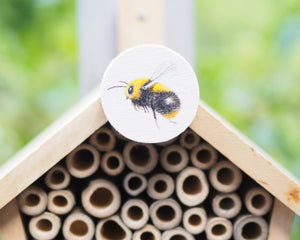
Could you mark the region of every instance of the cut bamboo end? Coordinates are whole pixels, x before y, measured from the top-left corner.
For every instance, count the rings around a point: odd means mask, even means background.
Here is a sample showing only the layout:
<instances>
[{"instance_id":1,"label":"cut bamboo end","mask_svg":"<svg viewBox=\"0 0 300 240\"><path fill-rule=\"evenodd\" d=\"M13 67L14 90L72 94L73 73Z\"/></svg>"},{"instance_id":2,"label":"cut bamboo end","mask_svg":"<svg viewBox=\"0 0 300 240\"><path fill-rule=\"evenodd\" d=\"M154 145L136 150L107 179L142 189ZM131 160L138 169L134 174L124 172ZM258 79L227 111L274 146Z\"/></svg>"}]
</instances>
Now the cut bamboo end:
<instances>
[{"instance_id":1,"label":"cut bamboo end","mask_svg":"<svg viewBox=\"0 0 300 240\"><path fill-rule=\"evenodd\" d=\"M167 171L173 173L178 172L185 168L187 166L189 158L188 155L187 151L182 147L178 145L171 145L164 148L163 149L161 153L161 160L160 162L163 168Z\"/></svg>"},{"instance_id":2,"label":"cut bamboo end","mask_svg":"<svg viewBox=\"0 0 300 240\"><path fill-rule=\"evenodd\" d=\"M197 168L193 167L187 167L187 168L180 172L176 180L176 193L179 199L184 205L189 206L194 206L201 203L205 200L208 195L209 191L209 186L204 173L203 171Z\"/></svg>"},{"instance_id":3,"label":"cut bamboo end","mask_svg":"<svg viewBox=\"0 0 300 240\"><path fill-rule=\"evenodd\" d=\"M184 229L180 227L177 227L177 228L165 231L164 231L162 235L162 239L167 240L172 240L176 239L181 240L195 240L194 236L190 233L188 232Z\"/></svg>"},{"instance_id":4,"label":"cut bamboo end","mask_svg":"<svg viewBox=\"0 0 300 240\"><path fill-rule=\"evenodd\" d=\"M50 189L57 190L66 188L69 184L71 179L70 175L64 167L58 165L58 166L53 167L46 175L45 179L45 183Z\"/></svg>"},{"instance_id":5,"label":"cut bamboo end","mask_svg":"<svg viewBox=\"0 0 300 240\"><path fill-rule=\"evenodd\" d=\"M131 232L125 225L117 215L110 217L102 220L97 224L95 232L95 236L97 240L109 240L131 240L132 234Z\"/></svg>"},{"instance_id":6,"label":"cut bamboo end","mask_svg":"<svg viewBox=\"0 0 300 240\"><path fill-rule=\"evenodd\" d=\"M99 151L109 151L115 148L116 140L114 133L109 128L105 127L102 127L96 131L90 138L90 144L91 144L96 147Z\"/></svg>"},{"instance_id":7,"label":"cut bamboo end","mask_svg":"<svg viewBox=\"0 0 300 240\"><path fill-rule=\"evenodd\" d=\"M101 167L104 172L108 175L112 176L116 176L120 174L124 169L125 168L125 164L123 158L123 156L117 151L109 151L104 154L101 160Z\"/></svg>"},{"instance_id":8,"label":"cut bamboo end","mask_svg":"<svg viewBox=\"0 0 300 240\"><path fill-rule=\"evenodd\" d=\"M212 167L209 173L209 178L212 186L218 191L227 193L232 192L238 189L242 181L242 174L240 170L234 165L228 161L223 160L223 161L218 162L217 164Z\"/></svg>"},{"instance_id":9,"label":"cut bamboo end","mask_svg":"<svg viewBox=\"0 0 300 240\"><path fill-rule=\"evenodd\" d=\"M139 143L133 142L128 142L124 148L123 153L124 160L127 166L133 171L137 173L144 174L146 174L150 172L154 169L157 164L158 160L158 154L154 146L150 144Z\"/></svg>"},{"instance_id":10,"label":"cut bamboo end","mask_svg":"<svg viewBox=\"0 0 300 240\"><path fill-rule=\"evenodd\" d=\"M181 146L187 148L187 149L191 149L197 146L200 142L200 138L195 132L190 129L187 129L186 131L181 134L179 141Z\"/></svg>"},{"instance_id":11,"label":"cut bamboo end","mask_svg":"<svg viewBox=\"0 0 300 240\"><path fill-rule=\"evenodd\" d=\"M182 215L182 210L180 206L174 199L170 198L166 199L160 200L154 202L150 207L150 216L154 226L161 230L165 230L173 228L178 226L180 223Z\"/></svg>"},{"instance_id":12,"label":"cut bamboo end","mask_svg":"<svg viewBox=\"0 0 300 240\"><path fill-rule=\"evenodd\" d=\"M20 209L24 214L31 216L35 216L40 214L45 211L45 210L47 206L47 195L45 191L44 191L40 188L36 186L31 186L20 194L18 198L18 201Z\"/></svg>"},{"instance_id":13,"label":"cut bamboo end","mask_svg":"<svg viewBox=\"0 0 300 240\"><path fill-rule=\"evenodd\" d=\"M100 155L98 151L92 146L88 144L81 144L70 153L67 157L66 162L67 168L72 176L76 177L77 178L85 178L92 175L92 174L96 172L100 164Z\"/></svg>"},{"instance_id":14,"label":"cut bamboo end","mask_svg":"<svg viewBox=\"0 0 300 240\"><path fill-rule=\"evenodd\" d=\"M245 205L248 211L252 214L256 216L262 216L266 214L270 211L272 204L272 198L270 194L268 192L258 186L247 191L245 195L245 200L244 198Z\"/></svg>"},{"instance_id":15,"label":"cut bamboo end","mask_svg":"<svg viewBox=\"0 0 300 240\"><path fill-rule=\"evenodd\" d=\"M30 233L35 239L44 240L54 239L57 235L59 232L61 226L61 222L59 217L52 213L48 212L44 212L44 213L38 216L32 218L29 223L29 231Z\"/></svg>"},{"instance_id":16,"label":"cut bamboo end","mask_svg":"<svg viewBox=\"0 0 300 240\"><path fill-rule=\"evenodd\" d=\"M173 181L172 177L167 174L163 173L159 174L156 174L152 176L149 180L147 188L147 193L150 198L158 200L159 199L164 199L169 197L173 194L175 187L174 181Z\"/></svg>"},{"instance_id":17,"label":"cut bamboo end","mask_svg":"<svg viewBox=\"0 0 300 240\"><path fill-rule=\"evenodd\" d=\"M127 193L132 196L136 196L143 192L146 189L147 185L147 181L145 177L143 175L132 172L125 176L123 183L124 188Z\"/></svg>"},{"instance_id":18,"label":"cut bamboo end","mask_svg":"<svg viewBox=\"0 0 300 240\"><path fill-rule=\"evenodd\" d=\"M159 230L152 225L148 224L147 225L143 227L143 228L139 230L134 232L132 240L161 240L161 234Z\"/></svg>"},{"instance_id":19,"label":"cut bamboo end","mask_svg":"<svg viewBox=\"0 0 300 240\"><path fill-rule=\"evenodd\" d=\"M63 235L66 240L89 240L93 239L95 230L95 227L93 221L88 215L84 214L81 210L77 209L76 209L64 220L62 231L63 229Z\"/></svg>"},{"instance_id":20,"label":"cut bamboo end","mask_svg":"<svg viewBox=\"0 0 300 240\"><path fill-rule=\"evenodd\" d=\"M236 216L240 213L242 207L242 203L240 197L235 193L220 193L215 196L212 201L212 208L215 214L220 217L228 218L228 219L232 218Z\"/></svg>"},{"instance_id":21,"label":"cut bamboo end","mask_svg":"<svg viewBox=\"0 0 300 240\"><path fill-rule=\"evenodd\" d=\"M48 210L54 213L59 215L63 215L68 213L72 210L75 205L75 199L74 195L71 191L67 190L54 190L48 193Z\"/></svg>"},{"instance_id":22,"label":"cut bamboo end","mask_svg":"<svg viewBox=\"0 0 300 240\"><path fill-rule=\"evenodd\" d=\"M93 216L97 217L102 218L110 216L116 212L119 208L121 204L121 198L120 193L118 189L112 182L102 179L98 179L90 182L89 186L83 191L81 197L83 206L86 211Z\"/></svg>"},{"instance_id":23,"label":"cut bamboo end","mask_svg":"<svg viewBox=\"0 0 300 240\"><path fill-rule=\"evenodd\" d=\"M144 227L148 221L149 217L149 209L147 204L143 201L139 199L131 199L124 203L122 207L121 212L121 217L123 221L126 225L128 227L135 230Z\"/></svg>"},{"instance_id":24,"label":"cut bamboo end","mask_svg":"<svg viewBox=\"0 0 300 240\"><path fill-rule=\"evenodd\" d=\"M249 239L258 240L263 240L267 239L268 233L268 225L264 218L251 215L244 215L238 217L234 224L234 234L233 232L234 239L239 240L245 240Z\"/></svg>"},{"instance_id":25,"label":"cut bamboo end","mask_svg":"<svg viewBox=\"0 0 300 240\"><path fill-rule=\"evenodd\" d=\"M205 210L203 209L205 208L194 207L196 208L191 208L185 211L183 217L183 227L189 232L193 234L198 234L202 233L205 229L207 222L207 215Z\"/></svg>"},{"instance_id":26,"label":"cut bamboo end","mask_svg":"<svg viewBox=\"0 0 300 240\"><path fill-rule=\"evenodd\" d=\"M231 238L232 236L233 230L232 223L227 219L220 217L212 217L208 219L206 229L205 228L206 235L208 240L227 240Z\"/></svg>"},{"instance_id":27,"label":"cut bamboo end","mask_svg":"<svg viewBox=\"0 0 300 240\"><path fill-rule=\"evenodd\" d=\"M205 170L209 169L216 163L218 156L218 154L216 150L210 145L206 143L203 143L193 148L191 154L191 161L194 166Z\"/></svg>"}]
</instances>

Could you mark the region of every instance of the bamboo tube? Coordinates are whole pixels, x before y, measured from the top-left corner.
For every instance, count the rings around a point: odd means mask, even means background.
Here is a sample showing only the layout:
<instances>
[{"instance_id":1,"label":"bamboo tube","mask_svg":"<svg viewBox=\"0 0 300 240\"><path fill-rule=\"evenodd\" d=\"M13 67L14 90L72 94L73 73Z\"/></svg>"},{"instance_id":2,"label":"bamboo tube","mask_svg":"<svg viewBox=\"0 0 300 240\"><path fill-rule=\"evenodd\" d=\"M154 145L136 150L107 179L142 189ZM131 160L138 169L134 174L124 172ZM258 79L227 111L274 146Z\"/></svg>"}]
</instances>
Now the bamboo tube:
<instances>
[{"instance_id":1,"label":"bamboo tube","mask_svg":"<svg viewBox=\"0 0 300 240\"><path fill-rule=\"evenodd\" d=\"M67 168L72 176L76 177L77 178L84 178L89 176L96 172L100 164L100 155L98 151L92 146L88 144L81 144L70 153L67 157L66 162Z\"/></svg>"},{"instance_id":2,"label":"bamboo tube","mask_svg":"<svg viewBox=\"0 0 300 240\"><path fill-rule=\"evenodd\" d=\"M177 227L177 228L169 230L163 232L162 237L163 240L172 240L176 239L181 240L195 240L195 237L190 233L184 229L180 227Z\"/></svg>"},{"instance_id":3,"label":"bamboo tube","mask_svg":"<svg viewBox=\"0 0 300 240\"><path fill-rule=\"evenodd\" d=\"M255 187L250 189L246 192L244 200L247 210L252 214L256 216L262 216L266 214L270 211L272 204L272 198L270 194L262 188L259 187Z\"/></svg>"},{"instance_id":4,"label":"bamboo tube","mask_svg":"<svg viewBox=\"0 0 300 240\"><path fill-rule=\"evenodd\" d=\"M67 190L54 190L48 193L48 210L54 213L59 215L63 215L68 213L72 210L75 205L75 200L74 195L71 191Z\"/></svg>"},{"instance_id":5,"label":"bamboo tube","mask_svg":"<svg viewBox=\"0 0 300 240\"><path fill-rule=\"evenodd\" d=\"M63 189L67 187L68 187L69 184L71 179L70 175L64 167L58 165L58 166L53 167L46 175L45 179L45 183L49 188L54 190Z\"/></svg>"},{"instance_id":6,"label":"bamboo tube","mask_svg":"<svg viewBox=\"0 0 300 240\"><path fill-rule=\"evenodd\" d=\"M217 216L222 217L229 219L234 217L238 215L241 209L242 205L242 203L240 197L235 193L220 193L220 194L215 195L212 201L212 208L214 212Z\"/></svg>"},{"instance_id":7,"label":"bamboo tube","mask_svg":"<svg viewBox=\"0 0 300 240\"><path fill-rule=\"evenodd\" d=\"M181 171L181 170L187 166L189 158L187 152L184 148L179 145L171 145L164 148L163 149L161 153L161 160L160 162L163 168L167 171L173 173Z\"/></svg>"},{"instance_id":8,"label":"bamboo tube","mask_svg":"<svg viewBox=\"0 0 300 240\"><path fill-rule=\"evenodd\" d=\"M182 214L182 210L180 206L174 199L170 198L167 199L159 200L152 203L150 207L150 215L152 222L154 226L161 230L165 230L173 228L179 225L181 221Z\"/></svg>"},{"instance_id":9,"label":"bamboo tube","mask_svg":"<svg viewBox=\"0 0 300 240\"><path fill-rule=\"evenodd\" d=\"M208 240L227 240L231 238L232 236L233 229L232 224L229 220L221 217L212 217L208 219L205 231Z\"/></svg>"},{"instance_id":10,"label":"bamboo tube","mask_svg":"<svg viewBox=\"0 0 300 240\"><path fill-rule=\"evenodd\" d=\"M82 192L81 197L82 204L84 208L87 212L93 216L101 218L110 216L116 212L119 208L121 204L121 198L120 193L118 189L112 182L102 179L98 179L90 182L89 186Z\"/></svg>"},{"instance_id":11,"label":"bamboo tube","mask_svg":"<svg viewBox=\"0 0 300 240\"><path fill-rule=\"evenodd\" d=\"M21 193L18 198L18 201L20 209L24 214L31 216L35 216L40 214L45 211L45 210L47 206L47 194L39 187L35 186L31 186Z\"/></svg>"},{"instance_id":12,"label":"bamboo tube","mask_svg":"<svg viewBox=\"0 0 300 240\"><path fill-rule=\"evenodd\" d=\"M164 142L160 142L156 143L156 145L164 147L170 145L178 139L178 137L176 137L174 138Z\"/></svg>"},{"instance_id":13,"label":"bamboo tube","mask_svg":"<svg viewBox=\"0 0 300 240\"><path fill-rule=\"evenodd\" d=\"M187 149L191 149L198 145L200 142L200 138L195 132L190 129L188 129L180 135L180 137L179 141L181 146L187 148Z\"/></svg>"},{"instance_id":14,"label":"bamboo tube","mask_svg":"<svg viewBox=\"0 0 300 240\"><path fill-rule=\"evenodd\" d=\"M179 199L184 205L189 206L194 206L199 204L203 202L206 198L209 192L209 186L206 179L205 175L203 171L197 168L193 167L188 167L181 171L177 177L176 182L176 193Z\"/></svg>"},{"instance_id":15,"label":"bamboo tube","mask_svg":"<svg viewBox=\"0 0 300 240\"><path fill-rule=\"evenodd\" d=\"M268 233L268 225L265 219L264 218L251 215L243 215L238 217L234 223L234 231L233 235L235 240L245 240L249 239L256 240L263 240L267 239Z\"/></svg>"},{"instance_id":16,"label":"bamboo tube","mask_svg":"<svg viewBox=\"0 0 300 240\"><path fill-rule=\"evenodd\" d=\"M100 151L109 151L114 149L116 143L116 139L114 133L109 128L105 127L101 127L101 128L95 131L90 138L89 143L94 146Z\"/></svg>"},{"instance_id":17,"label":"bamboo tube","mask_svg":"<svg viewBox=\"0 0 300 240\"><path fill-rule=\"evenodd\" d=\"M225 160L222 160L212 167L209 173L209 177L211 185L218 191L228 193L237 190L241 183L242 179L242 174L240 170L234 165L230 162Z\"/></svg>"},{"instance_id":18,"label":"bamboo tube","mask_svg":"<svg viewBox=\"0 0 300 240\"><path fill-rule=\"evenodd\" d=\"M135 230L144 227L148 221L149 217L149 209L147 204L143 201L139 199L131 199L129 200L123 204L121 211L121 217L123 221L127 226L128 227Z\"/></svg>"},{"instance_id":19,"label":"bamboo tube","mask_svg":"<svg viewBox=\"0 0 300 240\"><path fill-rule=\"evenodd\" d=\"M147 225L143 227L143 228L139 230L134 232L132 240L161 240L161 234L159 230L152 225L148 224Z\"/></svg>"},{"instance_id":20,"label":"bamboo tube","mask_svg":"<svg viewBox=\"0 0 300 240\"><path fill-rule=\"evenodd\" d=\"M174 182L172 178L172 177L167 174L163 173L159 174L156 174L152 176L149 180L147 188L147 193L152 199L156 199L156 200L160 199L164 199L169 197L173 194L175 186L174 187Z\"/></svg>"},{"instance_id":21,"label":"bamboo tube","mask_svg":"<svg viewBox=\"0 0 300 240\"><path fill-rule=\"evenodd\" d=\"M123 152L123 156L126 164L131 170L137 173L144 174L146 174L150 172L154 169L157 164L158 160L158 154L154 146L150 144L139 143L133 142L128 142L124 148Z\"/></svg>"},{"instance_id":22,"label":"bamboo tube","mask_svg":"<svg viewBox=\"0 0 300 240\"><path fill-rule=\"evenodd\" d=\"M92 240L94 236L95 228L93 220L87 215L83 213L80 209L77 208L65 219L62 230L64 238L67 240Z\"/></svg>"},{"instance_id":23,"label":"bamboo tube","mask_svg":"<svg viewBox=\"0 0 300 240\"><path fill-rule=\"evenodd\" d=\"M146 179L143 175L132 172L130 172L130 173L126 175L123 181L123 185L125 190L128 194L132 196L136 196L143 192L146 188L147 186L147 181Z\"/></svg>"},{"instance_id":24,"label":"bamboo tube","mask_svg":"<svg viewBox=\"0 0 300 240\"><path fill-rule=\"evenodd\" d=\"M99 221L99 222L96 227L95 234L96 240L131 240L132 233L131 232L125 225L117 215L113 216Z\"/></svg>"},{"instance_id":25,"label":"bamboo tube","mask_svg":"<svg viewBox=\"0 0 300 240\"><path fill-rule=\"evenodd\" d=\"M184 213L182 223L183 221L183 227L189 232L193 234L198 234L202 233L205 229L207 221L207 215L205 209L201 207L194 207L196 208L191 208L185 211Z\"/></svg>"},{"instance_id":26,"label":"bamboo tube","mask_svg":"<svg viewBox=\"0 0 300 240\"><path fill-rule=\"evenodd\" d=\"M209 169L216 163L218 156L218 154L216 150L210 145L206 143L203 143L193 148L191 154L191 161L194 166L205 170Z\"/></svg>"},{"instance_id":27,"label":"bamboo tube","mask_svg":"<svg viewBox=\"0 0 300 240\"><path fill-rule=\"evenodd\" d=\"M116 176L120 174L124 169L125 168L125 164L122 155L117 151L109 151L104 154L101 160L101 167L104 172L108 175L112 176Z\"/></svg>"},{"instance_id":28,"label":"bamboo tube","mask_svg":"<svg viewBox=\"0 0 300 240\"><path fill-rule=\"evenodd\" d=\"M31 219L29 223L29 231L32 236L36 239L43 240L47 240L54 239L57 235L59 232L61 225L61 221L59 217L52 213L48 212L44 212L44 213L38 216L31 218Z\"/></svg>"},{"instance_id":29,"label":"bamboo tube","mask_svg":"<svg viewBox=\"0 0 300 240\"><path fill-rule=\"evenodd\" d=\"M118 132L115 128L111 127L111 129L115 136L119 139L124 141L128 141L130 140Z\"/></svg>"}]
</instances>

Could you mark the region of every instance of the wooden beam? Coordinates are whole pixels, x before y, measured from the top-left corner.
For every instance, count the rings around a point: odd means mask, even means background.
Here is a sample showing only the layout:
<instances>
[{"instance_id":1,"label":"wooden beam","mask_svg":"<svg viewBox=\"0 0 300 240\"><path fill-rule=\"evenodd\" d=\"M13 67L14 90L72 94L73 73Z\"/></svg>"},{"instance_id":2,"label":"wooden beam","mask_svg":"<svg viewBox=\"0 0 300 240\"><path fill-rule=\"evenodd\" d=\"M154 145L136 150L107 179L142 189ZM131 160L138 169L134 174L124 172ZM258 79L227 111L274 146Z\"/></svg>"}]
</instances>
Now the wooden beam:
<instances>
[{"instance_id":1,"label":"wooden beam","mask_svg":"<svg viewBox=\"0 0 300 240\"><path fill-rule=\"evenodd\" d=\"M283 203L300 216L300 183L276 162L258 147L243 136L235 129L211 109L203 102L200 102L197 114L193 122L190 127L204 139L212 145L232 162Z\"/></svg>"},{"instance_id":2,"label":"wooden beam","mask_svg":"<svg viewBox=\"0 0 300 240\"><path fill-rule=\"evenodd\" d=\"M16 199L14 199L8 204L3 208L0 211L0 231L1 235L0 239L5 240L10 240L15 239L22 240L26 240L26 234L23 225L18 206Z\"/></svg>"}]
</instances>

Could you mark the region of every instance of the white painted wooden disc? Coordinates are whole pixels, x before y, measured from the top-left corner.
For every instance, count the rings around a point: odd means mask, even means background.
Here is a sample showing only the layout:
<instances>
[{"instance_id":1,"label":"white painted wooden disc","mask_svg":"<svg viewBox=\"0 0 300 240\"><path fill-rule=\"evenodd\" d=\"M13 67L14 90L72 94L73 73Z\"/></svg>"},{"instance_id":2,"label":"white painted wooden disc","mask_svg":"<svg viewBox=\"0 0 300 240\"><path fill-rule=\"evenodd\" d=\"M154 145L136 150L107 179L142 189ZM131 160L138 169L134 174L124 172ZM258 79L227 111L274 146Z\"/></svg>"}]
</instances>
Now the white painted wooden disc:
<instances>
[{"instance_id":1,"label":"white painted wooden disc","mask_svg":"<svg viewBox=\"0 0 300 240\"><path fill-rule=\"evenodd\" d=\"M101 99L104 111L108 120L117 131L129 139L139 142L152 143L168 141L183 132L191 123L195 116L199 101L199 88L197 78L192 68L185 59L175 52L165 47L157 45L141 45L129 49L123 52L112 61L106 70L103 77L101 88ZM144 110L140 105L145 102L141 100L141 94L140 95L138 104L134 106L132 99L126 98L126 86L131 84L131 81L143 78L147 78L154 81L143 88L149 88L157 82L168 88L168 92L174 92L180 101L180 106L178 110L178 114L169 119L159 110L155 109L156 121L151 107L149 103ZM172 102L174 98L165 99L162 105ZM155 102L163 98L156 97L151 101ZM138 93L142 93L141 89ZM122 86L113 88L115 86ZM161 95L156 91L159 96ZM169 110L163 109L168 112Z\"/></svg>"}]
</instances>

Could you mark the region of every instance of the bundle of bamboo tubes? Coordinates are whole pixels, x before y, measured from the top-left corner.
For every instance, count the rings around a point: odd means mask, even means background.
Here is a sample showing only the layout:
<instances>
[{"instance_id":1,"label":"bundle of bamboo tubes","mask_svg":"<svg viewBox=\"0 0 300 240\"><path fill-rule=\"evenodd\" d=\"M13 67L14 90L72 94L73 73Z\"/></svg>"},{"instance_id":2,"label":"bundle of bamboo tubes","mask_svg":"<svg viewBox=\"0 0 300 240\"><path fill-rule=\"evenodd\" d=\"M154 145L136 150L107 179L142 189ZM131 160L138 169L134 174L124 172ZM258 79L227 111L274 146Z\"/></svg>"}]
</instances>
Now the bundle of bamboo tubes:
<instances>
[{"instance_id":1,"label":"bundle of bamboo tubes","mask_svg":"<svg viewBox=\"0 0 300 240\"><path fill-rule=\"evenodd\" d=\"M163 144L148 144L132 142L120 136L108 124L99 129L88 139L76 148L54 167L27 189L18 197L19 207L23 214L23 221L31 238L38 239L68 239L72 240L95 239L124 240L130 239L139 240L178 239L182 240L205 239L213 240L240 239L266 239L268 234L268 223L273 200L269 193L260 187L233 164L191 130L188 129L176 139Z\"/></svg>"}]
</instances>

